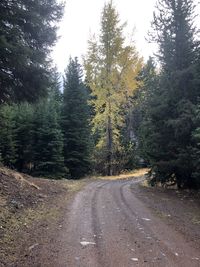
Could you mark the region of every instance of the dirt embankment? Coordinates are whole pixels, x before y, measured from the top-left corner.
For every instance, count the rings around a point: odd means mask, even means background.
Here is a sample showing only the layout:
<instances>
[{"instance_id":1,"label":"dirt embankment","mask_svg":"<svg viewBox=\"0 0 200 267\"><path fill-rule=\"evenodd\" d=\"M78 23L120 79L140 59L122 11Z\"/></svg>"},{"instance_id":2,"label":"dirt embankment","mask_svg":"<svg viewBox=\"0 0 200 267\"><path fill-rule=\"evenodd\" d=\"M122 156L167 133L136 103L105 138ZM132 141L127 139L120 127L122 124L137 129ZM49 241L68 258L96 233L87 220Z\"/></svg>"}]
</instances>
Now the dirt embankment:
<instances>
[{"instance_id":1,"label":"dirt embankment","mask_svg":"<svg viewBox=\"0 0 200 267\"><path fill-rule=\"evenodd\" d=\"M72 182L74 181L57 181L33 178L4 168L0 168L0 266L43 266L47 260L50 262L54 259L57 254L57 249L59 249L59 244L56 244L56 235L62 228L62 221L67 208L66 205L74 193L83 187L86 181ZM45 253L46 250L50 253Z\"/></svg>"}]
</instances>

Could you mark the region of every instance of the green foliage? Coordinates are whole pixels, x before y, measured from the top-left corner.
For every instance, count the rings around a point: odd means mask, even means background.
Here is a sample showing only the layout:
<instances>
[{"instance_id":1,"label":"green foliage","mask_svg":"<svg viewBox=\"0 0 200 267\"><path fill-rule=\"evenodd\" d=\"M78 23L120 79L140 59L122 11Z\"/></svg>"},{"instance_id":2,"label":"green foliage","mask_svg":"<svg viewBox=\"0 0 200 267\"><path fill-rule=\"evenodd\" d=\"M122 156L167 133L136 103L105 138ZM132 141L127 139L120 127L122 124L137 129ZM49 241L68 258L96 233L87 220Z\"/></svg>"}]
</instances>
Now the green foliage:
<instances>
[{"instance_id":1,"label":"green foliage","mask_svg":"<svg viewBox=\"0 0 200 267\"><path fill-rule=\"evenodd\" d=\"M0 89L0 104L13 101L17 102L25 100L31 102L36 100L41 96L46 95L46 90L48 82L49 72L48 68L49 64L49 59L46 57L49 55L50 49L57 39L56 32L56 22L61 19L63 11L63 5L56 2L56 0L37 0L33 1L21 0L1 0L0 3Z\"/></svg>"},{"instance_id":2,"label":"green foliage","mask_svg":"<svg viewBox=\"0 0 200 267\"><path fill-rule=\"evenodd\" d=\"M89 112L89 107L87 102L88 98L88 94L87 89L81 81L82 73L80 66L78 62L77 58L73 59L70 58L70 61L65 73L64 86L64 95L62 117L62 122L64 138L64 153L65 163L69 170L71 177L76 179L81 177L88 173L90 166L90 151L91 145L90 139Z\"/></svg>"},{"instance_id":3,"label":"green foliage","mask_svg":"<svg viewBox=\"0 0 200 267\"><path fill-rule=\"evenodd\" d=\"M188 69L194 61L196 56L195 51L197 47L197 43L195 40L195 36L196 30L194 26L194 9L195 5L193 0L183 1L185 0L159 0L157 4L157 8L154 14L154 20L152 25L154 30L151 37L159 44L159 59L165 72L165 75L169 75L168 78L172 75L174 71L177 72ZM187 83L185 87L187 91Z\"/></svg>"},{"instance_id":4,"label":"green foliage","mask_svg":"<svg viewBox=\"0 0 200 267\"><path fill-rule=\"evenodd\" d=\"M197 100L199 84L196 73L197 61L197 43L195 40L195 30L193 27L193 14L194 8L193 1L169 0L160 0L158 4L157 10L154 15L154 32L153 36L159 45L159 57L161 65L161 70L157 78L157 85L153 88L149 74L147 80L143 76L144 85L143 89L147 98L142 100L142 104L146 109L139 132L140 132L140 144L142 153L145 159L149 161L152 167L152 184L159 182L163 184L168 183L176 183L179 188L184 187L197 187L197 183L193 179L198 176L195 170L194 161L195 156L194 152L199 147L193 148L192 134L197 143L198 135L198 128L194 132L195 126L195 112Z\"/></svg>"},{"instance_id":5,"label":"green foliage","mask_svg":"<svg viewBox=\"0 0 200 267\"><path fill-rule=\"evenodd\" d=\"M13 117L15 123L14 132L16 154L16 156L15 168L20 171L26 171L24 172L30 171L33 163L33 153L34 149L33 144L33 130L34 110L33 106L27 103L22 104L14 106L14 115L15 113L14 119Z\"/></svg>"},{"instance_id":6,"label":"green foliage","mask_svg":"<svg viewBox=\"0 0 200 267\"><path fill-rule=\"evenodd\" d=\"M90 110L87 101L89 96L88 90L81 81L81 71L77 59L71 60L65 77L64 90L64 97L60 91L60 76L54 71L52 74L51 85L48 89L48 97L42 99L38 102L34 104L27 103L11 105L3 105L0 110L1 119L0 124L0 148L1 162L5 165L30 174L37 176L57 178L79 178L85 175L90 170L91 164L91 160L90 153L92 145L90 138L90 129L89 122Z\"/></svg>"},{"instance_id":7,"label":"green foliage","mask_svg":"<svg viewBox=\"0 0 200 267\"><path fill-rule=\"evenodd\" d=\"M63 148L64 144L63 136L60 123L61 119L61 94L58 87L57 81L54 76L52 83L52 87L49 90L48 98L43 99L35 105L26 103L10 106L6 105L1 107L0 111L1 115L0 130L0 146L1 162L8 167L16 168L17 170L39 176L46 176L54 178L68 178L68 169L65 167L64 162Z\"/></svg>"},{"instance_id":8,"label":"green foliage","mask_svg":"<svg viewBox=\"0 0 200 267\"><path fill-rule=\"evenodd\" d=\"M196 188L200 188L200 126L200 104L196 105L195 114L195 127L192 133L192 142L193 140L192 147L192 152L193 170L192 175L193 183Z\"/></svg>"},{"instance_id":9,"label":"green foliage","mask_svg":"<svg viewBox=\"0 0 200 267\"><path fill-rule=\"evenodd\" d=\"M41 101L37 106L36 104L34 121L35 125L34 130L34 175L53 177L64 178L68 178L68 171L64 164L63 145L63 136L60 124L59 123L59 115L56 110L57 104L54 98L56 96L52 95L49 99Z\"/></svg>"},{"instance_id":10,"label":"green foliage","mask_svg":"<svg viewBox=\"0 0 200 267\"><path fill-rule=\"evenodd\" d=\"M0 154L1 162L5 165L9 166L11 169L14 165L16 160L16 145L14 131L15 124L14 121L14 109L7 105L0 108Z\"/></svg>"}]
</instances>

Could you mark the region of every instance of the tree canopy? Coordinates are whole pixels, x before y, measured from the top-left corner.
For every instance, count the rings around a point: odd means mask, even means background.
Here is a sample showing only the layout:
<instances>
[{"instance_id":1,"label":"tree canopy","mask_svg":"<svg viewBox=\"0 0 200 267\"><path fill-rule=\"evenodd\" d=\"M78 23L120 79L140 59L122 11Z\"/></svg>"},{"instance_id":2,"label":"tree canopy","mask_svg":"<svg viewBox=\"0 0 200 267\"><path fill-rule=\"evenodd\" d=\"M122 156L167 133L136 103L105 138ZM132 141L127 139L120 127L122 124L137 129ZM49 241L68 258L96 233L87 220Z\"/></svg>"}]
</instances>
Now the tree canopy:
<instances>
[{"instance_id":1,"label":"tree canopy","mask_svg":"<svg viewBox=\"0 0 200 267\"><path fill-rule=\"evenodd\" d=\"M69 171L72 178L79 178L85 175L89 171L91 163L90 162L91 157L90 152L90 142L89 107L87 102L88 98L88 94L86 86L82 83L82 70L77 58L74 59L70 58L69 64L65 72L64 83L63 103L62 116L62 125L64 137L64 153L65 163Z\"/></svg>"},{"instance_id":2,"label":"tree canopy","mask_svg":"<svg viewBox=\"0 0 200 267\"><path fill-rule=\"evenodd\" d=\"M160 63L161 69L158 77L158 81L156 90L151 89L152 93L148 100L149 104L145 118L141 127L143 148L152 168L153 177L152 182L155 183L160 181L163 183L174 182L180 187L187 187L198 186L193 178L193 172L195 171L194 162L195 155L193 153L194 140L192 137L195 127L195 111L197 106L199 93L199 74L197 78L198 54L199 49L197 40L196 30L193 26L194 18L194 4L192 0L187 1L179 0L162 0L158 2L156 11L154 14L153 28L154 27L153 35L154 39L159 45L159 54L158 58ZM147 86L147 90L152 87Z\"/></svg>"},{"instance_id":3,"label":"tree canopy","mask_svg":"<svg viewBox=\"0 0 200 267\"><path fill-rule=\"evenodd\" d=\"M48 57L50 49L57 39L56 29L57 30L56 23L61 19L63 12L63 4L58 4L56 0L18 0L1 0L0 3L0 89L0 103L27 101L32 102L40 97L45 95L47 91L47 86L49 79L49 59Z\"/></svg>"}]
</instances>

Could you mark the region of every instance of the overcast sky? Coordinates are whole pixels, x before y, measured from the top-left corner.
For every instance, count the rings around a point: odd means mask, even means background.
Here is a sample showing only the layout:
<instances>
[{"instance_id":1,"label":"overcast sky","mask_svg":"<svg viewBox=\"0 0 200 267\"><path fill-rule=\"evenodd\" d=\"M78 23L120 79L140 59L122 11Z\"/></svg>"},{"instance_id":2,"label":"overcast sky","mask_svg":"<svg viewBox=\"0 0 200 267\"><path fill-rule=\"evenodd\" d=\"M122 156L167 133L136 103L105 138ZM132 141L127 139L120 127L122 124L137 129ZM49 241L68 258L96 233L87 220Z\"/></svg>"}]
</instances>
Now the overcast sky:
<instances>
[{"instance_id":1,"label":"overcast sky","mask_svg":"<svg viewBox=\"0 0 200 267\"><path fill-rule=\"evenodd\" d=\"M60 24L59 34L60 38L57 43L52 54L55 63L61 73L65 69L70 55L73 57L78 56L80 59L87 49L87 42L91 33L98 33L102 9L106 0L67 0L66 3L64 18ZM145 37L150 27L150 21L152 20L152 16L156 0L113 0L114 4L120 16L121 23L127 21L126 34L133 32L134 27L136 28L134 38L140 54L146 58L152 54L152 46L145 41Z\"/></svg>"},{"instance_id":2,"label":"overcast sky","mask_svg":"<svg viewBox=\"0 0 200 267\"><path fill-rule=\"evenodd\" d=\"M69 56L73 57L78 56L81 60L81 56L87 51L87 42L91 33L98 33L102 9L106 1L107 0L66 0L66 5L64 18L60 24L59 34L60 38L56 45L52 54L53 59L59 70L61 73L65 69L68 62ZM113 0L115 6L120 16L121 23L127 21L128 24L126 29L126 34L133 32L134 27L136 28L134 38L140 55L147 59L155 50L155 46L149 44L144 38L147 37L147 33L150 28L151 23L156 0Z\"/></svg>"}]
</instances>

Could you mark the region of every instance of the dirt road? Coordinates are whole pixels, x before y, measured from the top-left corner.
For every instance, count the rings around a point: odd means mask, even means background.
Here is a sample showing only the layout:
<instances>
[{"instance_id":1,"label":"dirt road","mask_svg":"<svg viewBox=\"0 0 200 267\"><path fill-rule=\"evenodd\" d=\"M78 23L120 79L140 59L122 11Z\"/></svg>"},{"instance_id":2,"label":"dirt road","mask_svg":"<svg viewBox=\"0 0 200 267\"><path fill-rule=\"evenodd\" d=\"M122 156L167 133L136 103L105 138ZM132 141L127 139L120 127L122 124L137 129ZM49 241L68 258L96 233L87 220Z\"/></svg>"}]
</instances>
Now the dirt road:
<instances>
[{"instance_id":1,"label":"dirt road","mask_svg":"<svg viewBox=\"0 0 200 267\"><path fill-rule=\"evenodd\" d=\"M134 193L131 187L137 186L138 181L134 180L130 181L99 181L93 182L86 186L84 190L78 193L71 205L69 213L63 224L63 228L61 232L61 237L62 248L59 253L57 266L62 267L118 267L141 266L177 266L184 267L200 266L200 253L198 249L193 246L191 242L186 241L185 236L168 225L160 218L153 213Z\"/></svg>"}]
</instances>

